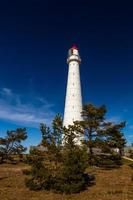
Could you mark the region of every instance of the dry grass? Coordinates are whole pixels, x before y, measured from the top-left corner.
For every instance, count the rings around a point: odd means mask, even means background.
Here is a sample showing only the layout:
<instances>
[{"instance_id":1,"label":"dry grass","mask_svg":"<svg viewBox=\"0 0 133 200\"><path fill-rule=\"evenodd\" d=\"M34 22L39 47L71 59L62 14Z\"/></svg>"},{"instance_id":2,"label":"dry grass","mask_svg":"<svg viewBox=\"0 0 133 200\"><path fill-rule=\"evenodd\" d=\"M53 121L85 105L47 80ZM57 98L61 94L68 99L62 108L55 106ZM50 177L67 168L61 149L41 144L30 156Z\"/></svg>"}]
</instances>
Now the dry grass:
<instances>
[{"instance_id":1,"label":"dry grass","mask_svg":"<svg viewBox=\"0 0 133 200\"><path fill-rule=\"evenodd\" d=\"M133 169L132 169L126 165L123 166L119 169L108 170L96 169L87 169L90 171L94 171L92 172L96 174L96 185L91 186L87 190L82 192L78 194L71 195L67 195L55 194L51 192L43 191L31 191L27 188L25 186L24 181L25 177L22 173L22 170L27 168L27 165L23 164L16 165L2 164L4 165L0 165L0 199L3 200L132 200L133 198L133 181L131 181L131 177L133 173Z\"/></svg>"}]
</instances>

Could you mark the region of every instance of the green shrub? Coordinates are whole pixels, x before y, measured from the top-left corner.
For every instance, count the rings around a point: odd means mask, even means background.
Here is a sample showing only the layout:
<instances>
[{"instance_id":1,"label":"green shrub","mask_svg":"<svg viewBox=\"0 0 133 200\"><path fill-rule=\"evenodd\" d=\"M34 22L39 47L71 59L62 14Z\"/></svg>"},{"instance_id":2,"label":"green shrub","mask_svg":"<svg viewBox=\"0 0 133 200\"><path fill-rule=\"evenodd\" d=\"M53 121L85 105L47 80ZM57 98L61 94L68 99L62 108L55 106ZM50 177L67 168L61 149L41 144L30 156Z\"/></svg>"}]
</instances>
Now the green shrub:
<instances>
[{"instance_id":1,"label":"green shrub","mask_svg":"<svg viewBox=\"0 0 133 200\"><path fill-rule=\"evenodd\" d=\"M74 148L65 152L63 166L61 172L56 178L54 188L59 191L67 194L80 192L80 191L85 189L88 185L90 181L89 176L87 179L87 173L85 176L85 170L87 166L88 160L87 156L88 157L86 152L78 147L74 147Z\"/></svg>"},{"instance_id":2,"label":"green shrub","mask_svg":"<svg viewBox=\"0 0 133 200\"><path fill-rule=\"evenodd\" d=\"M43 139L41 144L44 150L38 150L38 148L33 148L30 153L27 157L27 163L31 164L30 177L25 180L26 185L29 189L34 190L38 190L43 189L48 190L52 189L52 190L67 194L76 193L81 191L85 189L91 182L94 178L85 173L85 171L88 165L88 154L87 149L84 145L80 146L75 144L75 140L78 134L81 130L80 126L75 125L71 126L62 128L59 122L60 122L59 117L54 120L52 132L51 129L45 125L41 123L41 130ZM62 147L60 140L60 131L64 131L63 132L65 136L64 144Z\"/></svg>"},{"instance_id":3,"label":"green shrub","mask_svg":"<svg viewBox=\"0 0 133 200\"><path fill-rule=\"evenodd\" d=\"M121 156L120 156L116 154L101 154L103 155L96 156L95 160L96 158L96 165L100 167L109 168L117 168L121 166L122 165L122 161Z\"/></svg>"},{"instance_id":4,"label":"green shrub","mask_svg":"<svg viewBox=\"0 0 133 200\"><path fill-rule=\"evenodd\" d=\"M52 188L53 186L53 180L51 175L48 170L44 167L43 162L39 159L35 161L32 165L31 171L29 172L31 176L31 178L27 178L25 181L27 187L28 187L32 190L46 189L48 190Z\"/></svg>"}]
</instances>

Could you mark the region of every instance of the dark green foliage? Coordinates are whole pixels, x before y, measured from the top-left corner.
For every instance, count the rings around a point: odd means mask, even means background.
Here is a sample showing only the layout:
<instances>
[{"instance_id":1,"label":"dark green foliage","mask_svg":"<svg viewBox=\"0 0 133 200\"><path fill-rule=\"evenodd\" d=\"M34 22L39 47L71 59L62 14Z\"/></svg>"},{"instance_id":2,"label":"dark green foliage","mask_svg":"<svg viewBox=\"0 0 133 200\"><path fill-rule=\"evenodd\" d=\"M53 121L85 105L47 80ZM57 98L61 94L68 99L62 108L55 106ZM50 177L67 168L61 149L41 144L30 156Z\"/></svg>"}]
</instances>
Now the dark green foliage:
<instances>
[{"instance_id":1,"label":"dark green foliage","mask_svg":"<svg viewBox=\"0 0 133 200\"><path fill-rule=\"evenodd\" d=\"M53 177L57 174L60 168L60 163L62 160L62 155L61 151L62 147L62 130L63 132L62 123L62 119L60 115L56 115L54 119L52 124L52 128L51 129L45 125L43 124L41 124L40 128L42 135L42 140L41 144L45 149L45 161L47 164L47 170L49 167L51 173Z\"/></svg>"},{"instance_id":2,"label":"dark green foliage","mask_svg":"<svg viewBox=\"0 0 133 200\"><path fill-rule=\"evenodd\" d=\"M28 163L31 165L30 177L26 179L26 185L31 189L36 190L43 189L47 189L47 190L51 189L65 193L74 193L79 192L84 189L91 181L91 179L85 172L88 162L88 156L86 147L82 146L78 147L75 143L75 140L78 134L81 130L79 125L68 126L68 128L62 127L62 121L59 115L53 120L52 129L43 124L41 124L42 141L41 145L44 147L44 151L40 151L36 148L30 151L30 155L27 158ZM62 133L63 137L63 147L62 144Z\"/></svg>"},{"instance_id":3,"label":"dark green foliage","mask_svg":"<svg viewBox=\"0 0 133 200\"><path fill-rule=\"evenodd\" d=\"M63 162L62 163L62 167L59 175L57 175L56 180L54 187L57 190L63 193L69 194L72 193L76 193L81 191L85 189L87 187L90 182L89 177L87 180L87 175L85 175L85 169L87 168L88 162L88 155L87 150L85 146L82 146L76 145L76 139L77 135L79 138L82 131L81 127L77 124L76 123L72 126L67 127L69 128L64 128L64 137L63 139L64 147L62 151Z\"/></svg>"},{"instance_id":4,"label":"dark green foliage","mask_svg":"<svg viewBox=\"0 0 133 200\"><path fill-rule=\"evenodd\" d=\"M105 123L104 126L104 130L101 130L99 131L102 136L104 136L104 141L102 143L101 148L103 153L105 153L105 159L103 156L103 166L112 167L118 167L122 165L122 160L123 150L126 143L126 141L121 130L125 127L125 123L123 122L118 124L109 123ZM106 157L106 154L110 154L108 155ZM115 151L117 150L118 152Z\"/></svg>"},{"instance_id":5,"label":"dark green foliage","mask_svg":"<svg viewBox=\"0 0 133 200\"><path fill-rule=\"evenodd\" d=\"M118 124L114 124L110 122L111 123L105 123L104 126L104 130L98 131L105 137L104 142L103 148L109 146L107 147L111 150L117 148L119 149L119 153L121 157L122 156L122 152L124 147L126 143L123 133L121 132L122 130L125 126L125 122L120 123Z\"/></svg>"},{"instance_id":6,"label":"dark green foliage","mask_svg":"<svg viewBox=\"0 0 133 200\"><path fill-rule=\"evenodd\" d=\"M96 140L98 136L98 130L102 125L104 120L104 116L106 112L106 110L105 106L97 107L91 104L88 104L83 106L82 117L83 115L83 121L81 122L80 123L84 130L85 138L84 144L88 147L89 151L89 156L90 160L89 161L90 165L93 165L93 157L94 155L93 148L98 146L98 143L96 143Z\"/></svg>"},{"instance_id":7,"label":"dark green foliage","mask_svg":"<svg viewBox=\"0 0 133 200\"><path fill-rule=\"evenodd\" d=\"M30 188L32 190L49 189L51 188L52 182L52 177L49 170L45 167L44 160L44 154L43 152L38 150L39 149L34 149L30 151L30 153L27 157L27 161L31 166L31 170L27 174L31 176L25 180L26 186Z\"/></svg>"},{"instance_id":8,"label":"dark green foliage","mask_svg":"<svg viewBox=\"0 0 133 200\"><path fill-rule=\"evenodd\" d=\"M64 158L63 156L64 162L63 160L63 165L62 169L60 173L57 177L55 185L55 189L62 192L67 194L80 192L80 191L84 190L90 181L89 178L87 181L85 174L85 170L87 166L87 162L88 158L87 154L85 150L78 147L76 147L72 149L68 149L64 154Z\"/></svg>"},{"instance_id":9,"label":"dark green foliage","mask_svg":"<svg viewBox=\"0 0 133 200\"><path fill-rule=\"evenodd\" d=\"M60 166L61 155L61 140L62 134L61 136L62 124L62 120L61 118L58 114L53 121L52 128L53 129L51 129L44 124L40 124L40 128L42 135L42 139L41 146L42 146L44 150L38 150L38 148L35 148L31 150L29 156L27 156L27 161L31 166L31 178L26 179L26 184L29 188L34 190L45 189L49 190L54 188L54 185L55 177L59 170Z\"/></svg>"},{"instance_id":10,"label":"dark green foliage","mask_svg":"<svg viewBox=\"0 0 133 200\"><path fill-rule=\"evenodd\" d=\"M133 159L133 150L131 148L128 153L129 153L129 157Z\"/></svg>"},{"instance_id":11,"label":"dark green foliage","mask_svg":"<svg viewBox=\"0 0 133 200\"><path fill-rule=\"evenodd\" d=\"M1 164L4 161L11 160L11 161L13 160L13 156L15 155L19 155L20 157L20 159L22 159L22 155L26 150L26 148L21 145L21 142L25 140L27 137L27 133L25 128L18 128L14 131L7 131L7 136L6 134L5 138L0 138L0 152Z\"/></svg>"},{"instance_id":12,"label":"dark green foliage","mask_svg":"<svg viewBox=\"0 0 133 200\"><path fill-rule=\"evenodd\" d=\"M118 167L122 164L122 160L121 160L123 148L125 144L125 140L122 132L120 131L125 127L125 123L114 124L105 120L106 109L105 106L96 107L91 104L83 106L83 121L80 122L76 121L73 125L69 125L67 128L62 126L62 118L58 114L53 121L51 128L46 126L45 124L41 124L40 128L42 135L42 141L40 146L43 147L41 151L37 148L32 149L29 156L27 158L28 164L29 162L31 166L30 177L26 181L26 185L31 189L35 190L44 189L50 190L51 189L59 192L68 194L80 192L93 183L95 180L94 176L89 175L85 173L88 164L106 168L111 168ZM115 150L120 150L116 153ZM97 153L97 149L99 152Z\"/></svg>"},{"instance_id":13,"label":"dark green foliage","mask_svg":"<svg viewBox=\"0 0 133 200\"><path fill-rule=\"evenodd\" d=\"M119 123L120 124L115 124L111 122L107 122L105 119L106 110L105 106L97 107L91 104L88 104L83 107L82 117L83 115L83 121L79 122L85 131L85 139L84 144L88 147L89 151L89 164L92 165L100 165L104 164L102 165L109 165L120 166L121 162L121 158L123 151L123 149L126 143L125 139L122 132L121 131L125 126L125 122ZM100 149L100 153L96 154L96 149ZM119 152L115 153L115 151L116 150ZM109 155L109 156L106 155L110 154ZM116 155L119 154L118 156Z\"/></svg>"},{"instance_id":14,"label":"dark green foliage","mask_svg":"<svg viewBox=\"0 0 133 200\"><path fill-rule=\"evenodd\" d=\"M99 156L98 157L96 165L100 167L106 168L107 169L112 168L116 168L122 165L122 160L120 155L116 154L109 154L105 155L107 154L103 154Z\"/></svg>"},{"instance_id":15,"label":"dark green foliage","mask_svg":"<svg viewBox=\"0 0 133 200\"><path fill-rule=\"evenodd\" d=\"M30 174L31 176L31 178L28 178L24 181L26 182L26 186L33 190L46 189L50 189L51 187L51 176L48 171L44 166L41 158L37 158L37 156L35 160L35 157L32 163L32 166Z\"/></svg>"}]
</instances>

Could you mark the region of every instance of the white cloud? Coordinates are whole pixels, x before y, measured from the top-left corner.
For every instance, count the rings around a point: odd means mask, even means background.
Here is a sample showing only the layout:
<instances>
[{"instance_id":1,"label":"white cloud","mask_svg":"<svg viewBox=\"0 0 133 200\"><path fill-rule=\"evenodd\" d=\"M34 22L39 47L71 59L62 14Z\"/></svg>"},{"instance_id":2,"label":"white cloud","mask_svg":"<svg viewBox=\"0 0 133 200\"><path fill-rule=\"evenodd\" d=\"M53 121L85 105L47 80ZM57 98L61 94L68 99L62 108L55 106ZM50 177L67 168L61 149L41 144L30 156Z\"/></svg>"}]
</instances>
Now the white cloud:
<instances>
[{"instance_id":1,"label":"white cloud","mask_svg":"<svg viewBox=\"0 0 133 200\"><path fill-rule=\"evenodd\" d=\"M8 88L3 88L2 87L1 94L5 95L10 96L12 95L12 91Z\"/></svg>"},{"instance_id":2,"label":"white cloud","mask_svg":"<svg viewBox=\"0 0 133 200\"><path fill-rule=\"evenodd\" d=\"M37 97L33 98L32 97L32 102L30 102L22 103L22 96L21 96L18 94L14 94L11 89L7 88L4 88L0 89L0 119L3 120L9 121L22 125L33 127L37 127L40 123L44 122L45 123L50 124L51 121L54 115L54 113L51 109L51 104L50 104L44 99L39 97L41 99L41 103L38 105L39 101L38 103L39 99Z\"/></svg>"},{"instance_id":3,"label":"white cloud","mask_svg":"<svg viewBox=\"0 0 133 200\"><path fill-rule=\"evenodd\" d=\"M40 97L36 97L36 100L44 104L46 108L47 107L53 107L54 105L47 102L44 98Z\"/></svg>"}]
</instances>

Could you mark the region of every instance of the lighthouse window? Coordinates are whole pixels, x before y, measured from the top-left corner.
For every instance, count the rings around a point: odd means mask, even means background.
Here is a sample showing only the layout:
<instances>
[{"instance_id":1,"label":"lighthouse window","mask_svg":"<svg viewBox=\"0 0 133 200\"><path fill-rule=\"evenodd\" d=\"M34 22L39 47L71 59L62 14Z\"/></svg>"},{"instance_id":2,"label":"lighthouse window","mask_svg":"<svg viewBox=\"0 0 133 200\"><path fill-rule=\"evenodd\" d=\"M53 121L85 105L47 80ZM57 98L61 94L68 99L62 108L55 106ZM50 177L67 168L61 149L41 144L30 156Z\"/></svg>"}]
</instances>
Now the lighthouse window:
<instances>
[{"instance_id":1,"label":"lighthouse window","mask_svg":"<svg viewBox=\"0 0 133 200\"><path fill-rule=\"evenodd\" d=\"M72 74L75 75L75 73Z\"/></svg>"},{"instance_id":2,"label":"lighthouse window","mask_svg":"<svg viewBox=\"0 0 133 200\"><path fill-rule=\"evenodd\" d=\"M74 87L74 82L73 85Z\"/></svg>"},{"instance_id":3,"label":"lighthouse window","mask_svg":"<svg viewBox=\"0 0 133 200\"><path fill-rule=\"evenodd\" d=\"M74 105L73 108L74 110Z\"/></svg>"},{"instance_id":4,"label":"lighthouse window","mask_svg":"<svg viewBox=\"0 0 133 200\"><path fill-rule=\"evenodd\" d=\"M73 96L74 98L74 93Z\"/></svg>"}]
</instances>

